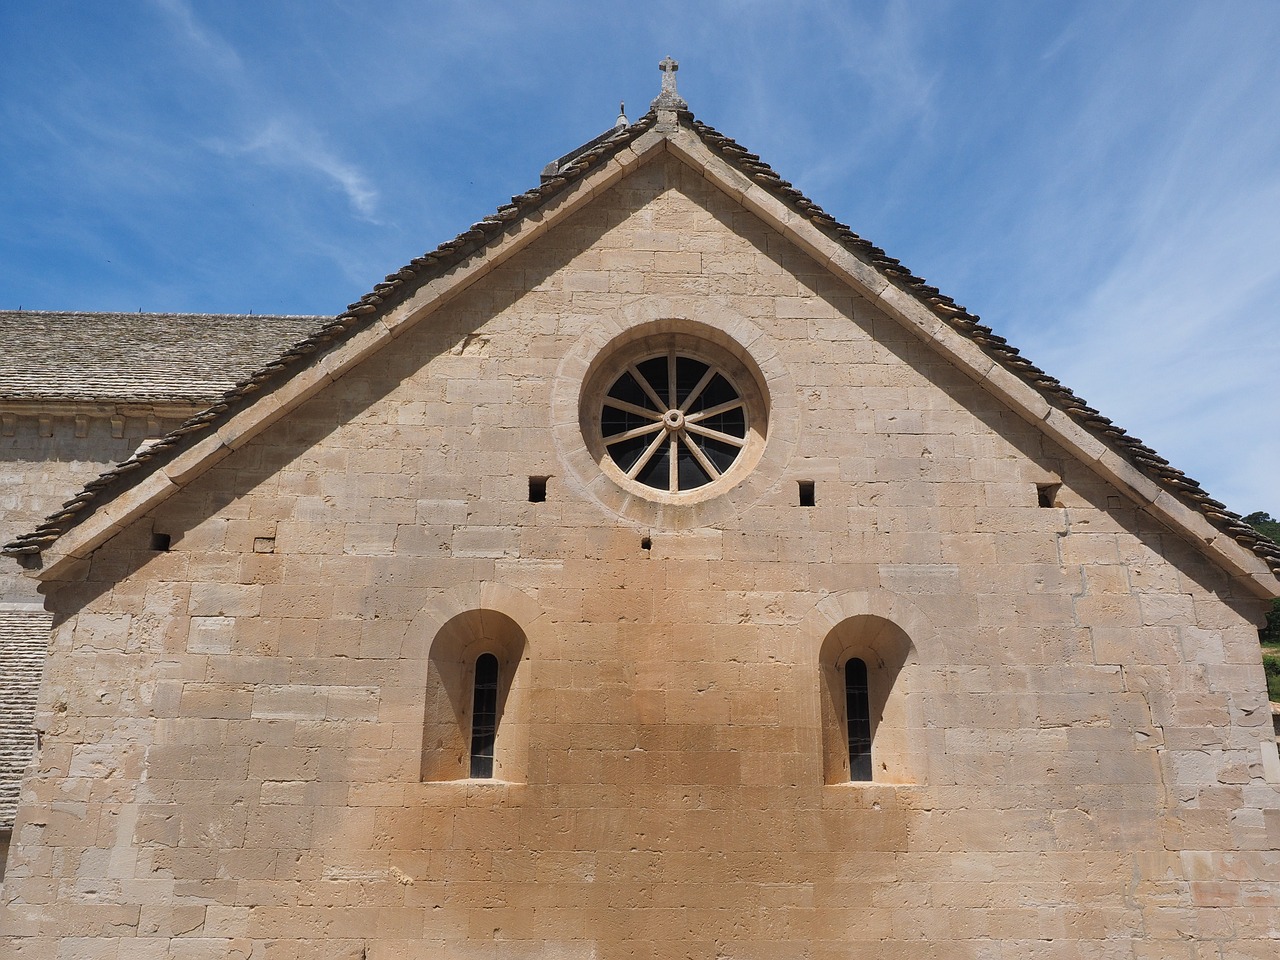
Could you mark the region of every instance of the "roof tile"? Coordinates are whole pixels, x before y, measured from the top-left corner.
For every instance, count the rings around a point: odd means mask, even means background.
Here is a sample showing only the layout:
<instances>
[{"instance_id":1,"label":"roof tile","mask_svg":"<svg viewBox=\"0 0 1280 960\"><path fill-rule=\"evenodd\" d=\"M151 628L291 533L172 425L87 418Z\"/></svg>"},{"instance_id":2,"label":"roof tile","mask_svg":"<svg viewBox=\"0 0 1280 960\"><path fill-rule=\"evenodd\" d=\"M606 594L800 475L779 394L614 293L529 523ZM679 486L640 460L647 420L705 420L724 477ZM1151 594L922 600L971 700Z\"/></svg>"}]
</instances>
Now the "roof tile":
<instances>
[{"instance_id":1,"label":"roof tile","mask_svg":"<svg viewBox=\"0 0 1280 960\"><path fill-rule=\"evenodd\" d=\"M291 376L299 358L332 345L349 329L359 329L406 298L420 286L470 257L654 126L657 114L651 111L635 123L589 143L582 153L562 159L556 173L463 233L393 273L339 316L222 396L222 401L85 487L88 498L78 497L33 532L6 545L3 552L13 555L36 554L89 514L97 503L121 493L138 480L134 473L144 464L161 465L213 425L251 402L251 394ZM895 286L929 306L936 316L979 346L993 360L1036 389L1053 406L1062 411L1183 503L1199 511L1215 526L1258 555L1280 578L1280 548L1204 493L1200 485L1172 467L1154 451L1082 401L1072 391L1029 361L974 315L807 198L741 145L680 109L677 117L712 151L865 262L880 270Z\"/></svg>"},{"instance_id":2,"label":"roof tile","mask_svg":"<svg viewBox=\"0 0 1280 960\"><path fill-rule=\"evenodd\" d=\"M329 318L306 316L0 311L0 401L165 402L208 403L254 372L293 343L306 337Z\"/></svg>"}]
</instances>

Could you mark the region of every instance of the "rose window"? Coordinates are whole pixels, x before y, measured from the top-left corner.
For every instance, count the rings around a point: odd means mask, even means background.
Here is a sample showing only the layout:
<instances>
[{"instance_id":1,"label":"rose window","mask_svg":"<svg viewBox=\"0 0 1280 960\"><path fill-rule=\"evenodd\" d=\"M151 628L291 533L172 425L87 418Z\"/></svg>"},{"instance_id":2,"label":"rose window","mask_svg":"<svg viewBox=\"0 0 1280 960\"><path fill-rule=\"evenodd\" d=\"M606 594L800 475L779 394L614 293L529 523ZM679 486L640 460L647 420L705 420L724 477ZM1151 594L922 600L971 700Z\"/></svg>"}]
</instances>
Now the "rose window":
<instances>
[{"instance_id":1,"label":"rose window","mask_svg":"<svg viewBox=\"0 0 1280 960\"><path fill-rule=\"evenodd\" d=\"M602 441L610 459L627 478L653 489L674 494L697 489L718 479L732 467L748 442L747 406L741 394L721 368L674 350L628 365L608 389L602 403L601 422Z\"/></svg>"}]
</instances>

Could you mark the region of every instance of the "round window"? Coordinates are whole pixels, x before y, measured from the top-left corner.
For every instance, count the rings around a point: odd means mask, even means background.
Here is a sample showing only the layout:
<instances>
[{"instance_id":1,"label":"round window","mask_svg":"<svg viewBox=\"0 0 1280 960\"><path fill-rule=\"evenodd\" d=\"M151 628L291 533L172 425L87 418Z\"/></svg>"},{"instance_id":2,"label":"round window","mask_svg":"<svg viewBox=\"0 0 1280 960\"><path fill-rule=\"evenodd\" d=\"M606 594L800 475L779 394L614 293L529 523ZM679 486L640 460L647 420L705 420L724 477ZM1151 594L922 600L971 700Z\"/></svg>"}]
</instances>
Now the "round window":
<instances>
[{"instance_id":1,"label":"round window","mask_svg":"<svg viewBox=\"0 0 1280 960\"><path fill-rule=\"evenodd\" d=\"M579 417L586 445L604 475L628 492L658 503L690 505L715 497L740 482L759 460L763 450L768 416L760 372L730 343L721 344L680 330L643 336L620 338L598 356L585 380L580 398Z\"/></svg>"},{"instance_id":2,"label":"round window","mask_svg":"<svg viewBox=\"0 0 1280 960\"><path fill-rule=\"evenodd\" d=\"M600 417L602 441L610 459L625 477L653 489L674 494L697 489L718 479L729 471L748 442L748 408L739 390L717 365L671 350L627 365L605 393Z\"/></svg>"}]
</instances>

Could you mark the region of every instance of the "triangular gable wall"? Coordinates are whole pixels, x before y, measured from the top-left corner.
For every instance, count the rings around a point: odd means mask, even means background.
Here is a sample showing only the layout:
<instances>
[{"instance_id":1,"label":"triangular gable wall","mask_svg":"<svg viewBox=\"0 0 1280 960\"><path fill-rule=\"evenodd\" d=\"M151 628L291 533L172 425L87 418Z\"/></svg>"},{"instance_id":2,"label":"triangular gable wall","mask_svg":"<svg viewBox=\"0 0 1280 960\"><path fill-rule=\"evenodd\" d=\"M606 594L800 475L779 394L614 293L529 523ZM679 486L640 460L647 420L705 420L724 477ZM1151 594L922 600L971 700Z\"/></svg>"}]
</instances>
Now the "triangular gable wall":
<instances>
[{"instance_id":1,"label":"triangular gable wall","mask_svg":"<svg viewBox=\"0 0 1280 960\"><path fill-rule=\"evenodd\" d=\"M90 485L35 532L7 546L5 551L42 567L41 579L58 579L101 544L317 392L442 307L470 285L637 168L665 151L687 164L938 351L961 370L1139 504L1147 512L1195 544L1255 596L1280 594L1280 550L1209 498L1196 485L1026 361L969 314L823 212L741 147L688 116L653 114L605 139L559 173L451 242L393 275L312 339L304 341L174 433Z\"/></svg>"}]
</instances>

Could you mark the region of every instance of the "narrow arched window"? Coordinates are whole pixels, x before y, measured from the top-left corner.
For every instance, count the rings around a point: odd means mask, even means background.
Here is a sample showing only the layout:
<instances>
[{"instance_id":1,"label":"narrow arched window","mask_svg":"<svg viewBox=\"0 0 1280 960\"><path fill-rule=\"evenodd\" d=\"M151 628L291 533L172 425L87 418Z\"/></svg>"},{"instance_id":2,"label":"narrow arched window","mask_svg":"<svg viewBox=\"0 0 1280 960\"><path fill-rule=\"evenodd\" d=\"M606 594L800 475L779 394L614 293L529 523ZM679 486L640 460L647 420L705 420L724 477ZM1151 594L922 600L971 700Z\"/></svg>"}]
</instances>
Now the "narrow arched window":
<instances>
[{"instance_id":1,"label":"narrow arched window","mask_svg":"<svg viewBox=\"0 0 1280 960\"><path fill-rule=\"evenodd\" d=\"M850 658L845 665L845 695L850 773L850 781L872 781L872 747L867 666L861 658Z\"/></svg>"},{"instance_id":2,"label":"narrow arched window","mask_svg":"<svg viewBox=\"0 0 1280 960\"><path fill-rule=\"evenodd\" d=\"M499 662L493 654L485 653L476 660L473 702L470 755L470 777L475 778L492 778L494 769L494 749L496 737L498 714Z\"/></svg>"}]
</instances>

